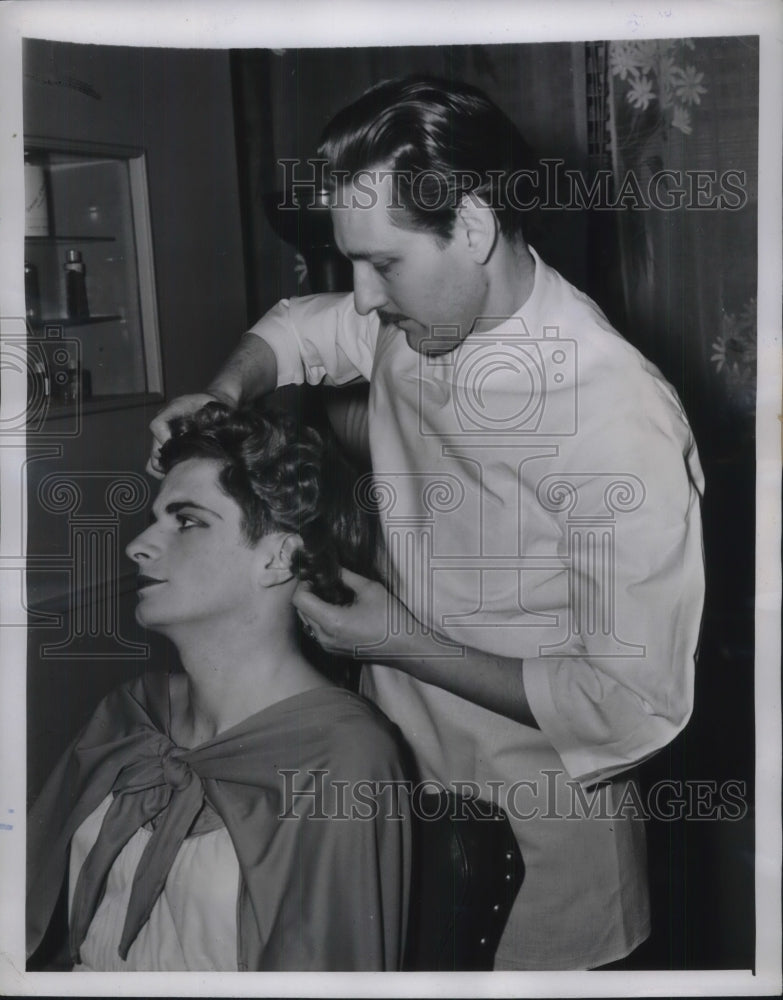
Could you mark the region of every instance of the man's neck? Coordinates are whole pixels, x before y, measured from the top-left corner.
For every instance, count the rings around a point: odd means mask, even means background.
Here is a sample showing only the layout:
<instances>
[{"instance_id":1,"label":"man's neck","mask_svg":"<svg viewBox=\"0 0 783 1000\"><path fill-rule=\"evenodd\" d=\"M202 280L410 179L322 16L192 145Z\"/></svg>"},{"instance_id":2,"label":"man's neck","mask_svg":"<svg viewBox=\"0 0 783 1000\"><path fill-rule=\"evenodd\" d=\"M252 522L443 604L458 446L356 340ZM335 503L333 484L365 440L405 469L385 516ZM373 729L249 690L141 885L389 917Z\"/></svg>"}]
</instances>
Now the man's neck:
<instances>
[{"instance_id":1,"label":"man's neck","mask_svg":"<svg viewBox=\"0 0 783 1000\"><path fill-rule=\"evenodd\" d=\"M488 319L476 324L474 330L480 332L488 331L517 313L525 304L532 294L535 283L536 263L525 242L510 243L506 240L500 240L493 256L491 278L483 314Z\"/></svg>"},{"instance_id":2,"label":"man's neck","mask_svg":"<svg viewBox=\"0 0 783 1000\"><path fill-rule=\"evenodd\" d=\"M170 635L177 647L185 674L178 689L179 695L172 704L172 726L175 742L183 746L195 746L236 725L270 705L315 687L328 685L327 680L311 666L301 653L294 622L290 619L282 629L279 619L274 628L197 628Z\"/></svg>"}]
</instances>

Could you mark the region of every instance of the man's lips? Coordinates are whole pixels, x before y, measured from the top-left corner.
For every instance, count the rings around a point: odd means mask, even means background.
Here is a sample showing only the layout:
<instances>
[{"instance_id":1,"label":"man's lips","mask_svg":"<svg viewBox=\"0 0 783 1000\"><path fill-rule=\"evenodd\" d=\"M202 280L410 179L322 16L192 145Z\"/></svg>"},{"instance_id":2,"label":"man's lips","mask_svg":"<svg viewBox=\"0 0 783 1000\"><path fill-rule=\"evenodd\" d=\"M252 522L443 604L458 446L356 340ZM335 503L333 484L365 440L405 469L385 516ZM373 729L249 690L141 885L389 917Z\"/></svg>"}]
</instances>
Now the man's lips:
<instances>
[{"instance_id":1,"label":"man's lips","mask_svg":"<svg viewBox=\"0 0 783 1000\"><path fill-rule=\"evenodd\" d=\"M398 326L408 320L408 317L401 314L391 314L381 311L379 311L378 315L384 325L393 325Z\"/></svg>"},{"instance_id":2,"label":"man's lips","mask_svg":"<svg viewBox=\"0 0 783 1000\"><path fill-rule=\"evenodd\" d=\"M139 575L137 578L137 590L139 591L153 585L161 583L166 581L143 575Z\"/></svg>"}]
</instances>

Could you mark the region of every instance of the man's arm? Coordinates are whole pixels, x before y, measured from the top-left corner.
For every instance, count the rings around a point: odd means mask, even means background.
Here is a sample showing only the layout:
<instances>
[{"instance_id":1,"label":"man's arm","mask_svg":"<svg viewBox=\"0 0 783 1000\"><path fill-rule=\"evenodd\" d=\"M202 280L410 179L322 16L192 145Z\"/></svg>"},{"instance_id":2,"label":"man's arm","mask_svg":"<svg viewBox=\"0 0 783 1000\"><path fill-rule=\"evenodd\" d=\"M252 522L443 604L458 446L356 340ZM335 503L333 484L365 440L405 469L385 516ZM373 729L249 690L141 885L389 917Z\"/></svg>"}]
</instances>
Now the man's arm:
<instances>
[{"instance_id":1,"label":"man's arm","mask_svg":"<svg viewBox=\"0 0 783 1000\"><path fill-rule=\"evenodd\" d=\"M346 384L360 377L369 379L379 324L378 315L361 316L355 311L352 294L321 294L298 299L282 300L265 314L244 336L205 391L176 398L158 414L150 425L154 440L153 449L146 471L159 476L158 453L161 445L169 436L168 422L173 418L194 412L215 398L232 407L267 394L282 384L318 383L325 379L336 385Z\"/></svg>"},{"instance_id":2,"label":"man's arm","mask_svg":"<svg viewBox=\"0 0 783 1000\"><path fill-rule=\"evenodd\" d=\"M263 396L273 391L277 385L277 362L275 353L266 341L252 333L248 332L244 334L239 343L216 376L205 391L221 400L235 406L241 402Z\"/></svg>"},{"instance_id":3,"label":"man's arm","mask_svg":"<svg viewBox=\"0 0 783 1000\"><path fill-rule=\"evenodd\" d=\"M305 624L323 648L332 653L355 656L360 648L384 641L383 651L372 653L372 661L403 671L416 679L444 689L478 705L530 727L540 728L531 710L523 683L523 663L522 659L499 656L466 646L454 646L454 655L444 655L444 645L430 632L426 632L410 612L380 584L343 569L343 578L357 595L351 606L335 606L320 600L303 585L296 591L293 602ZM391 630L387 624L392 621L398 626Z\"/></svg>"},{"instance_id":4,"label":"man's arm","mask_svg":"<svg viewBox=\"0 0 783 1000\"><path fill-rule=\"evenodd\" d=\"M468 701L530 727L540 728L532 713L523 684L523 660L498 656L464 645L453 657L444 657L442 647L430 651L430 656L426 655L426 645L423 641L420 652L402 657L377 657L372 661L399 669L417 679L448 691Z\"/></svg>"},{"instance_id":5,"label":"man's arm","mask_svg":"<svg viewBox=\"0 0 783 1000\"><path fill-rule=\"evenodd\" d=\"M176 417L193 413L211 401L218 400L233 408L243 401L260 397L274 390L277 385L277 361L274 351L263 339L251 333L246 333L219 372L204 392L186 395L175 399L157 414L149 426L153 436L153 447L147 466L147 472L155 476L161 476L158 457L161 445L170 436L169 421Z\"/></svg>"}]
</instances>

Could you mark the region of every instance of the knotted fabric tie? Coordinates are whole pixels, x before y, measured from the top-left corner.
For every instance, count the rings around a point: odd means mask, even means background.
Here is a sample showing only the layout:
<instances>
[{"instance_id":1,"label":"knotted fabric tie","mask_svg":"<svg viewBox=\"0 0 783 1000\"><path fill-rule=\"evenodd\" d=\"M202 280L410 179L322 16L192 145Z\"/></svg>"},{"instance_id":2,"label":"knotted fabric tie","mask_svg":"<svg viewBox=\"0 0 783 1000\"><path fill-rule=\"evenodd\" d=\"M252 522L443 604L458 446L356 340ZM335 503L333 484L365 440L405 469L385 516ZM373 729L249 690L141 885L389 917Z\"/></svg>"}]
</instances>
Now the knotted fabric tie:
<instances>
[{"instance_id":1,"label":"knotted fabric tie","mask_svg":"<svg viewBox=\"0 0 783 1000\"><path fill-rule=\"evenodd\" d=\"M175 858L204 801L202 781L184 758L188 752L179 748L163 733L153 735L141 753L141 759L125 767L114 782L114 799L104 817L99 834L83 865L76 884L71 911L70 951L74 962L79 962L79 952L104 893L108 873L123 848L143 825L160 816L140 858L133 882L118 953L126 961L129 949L149 916L162 890Z\"/></svg>"}]
</instances>

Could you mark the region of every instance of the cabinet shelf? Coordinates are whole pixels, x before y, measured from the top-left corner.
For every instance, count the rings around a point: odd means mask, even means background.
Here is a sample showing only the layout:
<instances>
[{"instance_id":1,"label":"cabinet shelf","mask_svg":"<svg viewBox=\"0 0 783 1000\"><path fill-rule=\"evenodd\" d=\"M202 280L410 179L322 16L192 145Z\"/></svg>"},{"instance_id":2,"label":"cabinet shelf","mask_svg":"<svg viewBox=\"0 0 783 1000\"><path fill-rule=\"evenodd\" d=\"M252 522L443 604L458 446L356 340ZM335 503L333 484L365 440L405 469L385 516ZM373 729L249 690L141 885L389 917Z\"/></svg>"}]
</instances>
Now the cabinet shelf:
<instances>
[{"instance_id":1,"label":"cabinet shelf","mask_svg":"<svg viewBox=\"0 0 783 1000\"><path fill-rule=\"evenodd\" d=\"M89 325L93 325L118 321L122 320L123 316L119 314L101 314L99 315L93 315L81 318L63 317L50 317L28 321L33 330L37 332L41 332L47 327L75 328Z\"/></svg>"},{"instance_id":2,"label":"cabinet shelf","mask_svg":"<svg viewBox=\"0 0 783 1000\"><path fill-rule=\"evenodd\" d=\"M103 412L115 410L123 410L136 407L152 407L159 408L164 398L162 393L154 392L109 396L90 396L80 400L78 404L67 404L54 400L49 403L45 417L45 421L60 420L66 418L73 418L77 413L81 415L98 412Z\"/></svg>"},{"instance_id":3,"label":"cabinet shelf","mask_svg":"<svg viewBox=\"0 0 783 1000\"><path fill-rule=\"evenodd\" d=\"M25 248L25 283L31 348L39 365L43 365L53 391L67 384L69 367L90 375L91 397L100 408L103 399L124 400L161 392L162 380L145 156L143 150L127 147L97 146L25 136L26 225ZM84 294L69 295L70 263L80 263ZM86 296L90 316L65 315ZM55 417L56 404L51 400L49 415ZM73 248L76 261L66 259Z\"/></svg>"},{"instance_id":4,"label":"cabinet shelf","mask_svg":"<svg viewBox=\"0 0 783 1000\"><path fill-rule=\"evenodd\" d=\"M43 245L53 245L73 243L81 244L86 243L103 243L116 242L116 237L112 236L80 235L29 235L25 236L25 243Z\"/></svg>"}]
</instances>

